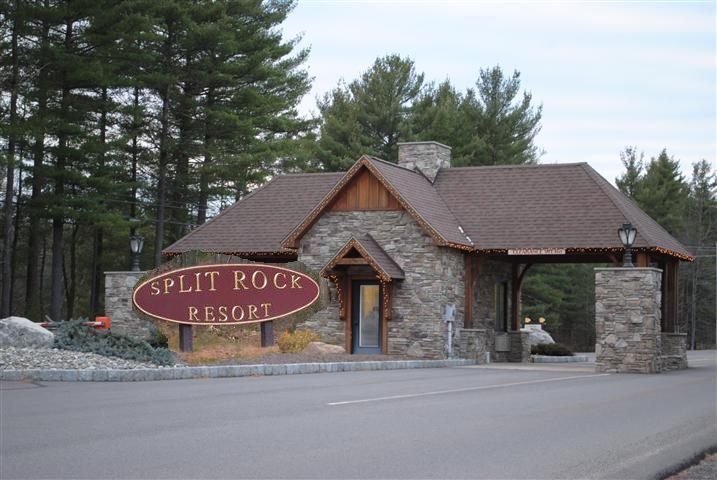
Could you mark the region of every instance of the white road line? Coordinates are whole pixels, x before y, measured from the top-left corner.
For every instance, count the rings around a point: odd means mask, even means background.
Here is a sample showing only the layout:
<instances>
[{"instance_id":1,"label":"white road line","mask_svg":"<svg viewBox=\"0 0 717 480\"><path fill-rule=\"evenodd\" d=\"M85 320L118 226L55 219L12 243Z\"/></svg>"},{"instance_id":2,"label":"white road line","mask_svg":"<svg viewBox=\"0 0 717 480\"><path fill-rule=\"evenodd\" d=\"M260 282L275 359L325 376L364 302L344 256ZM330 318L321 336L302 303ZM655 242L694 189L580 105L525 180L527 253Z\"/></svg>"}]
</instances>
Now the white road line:
<instances>
[{"instance_id":1,"label":"white road line","mask_svg":"<svg viewBox=\"0 0 717 480\"><path fill-rule=\"evenodd\" d=\"M587 378L602 377L612 375L607 373L602 374L584 375L565 377L555 377L546 379L490 385L470 387L456 389L433 391L399 395L361 399L327 403L328 406L336 406L383 401L413 398L446 394L502 388L525 385L562 381Z\"/></svg>"}]
</instances>

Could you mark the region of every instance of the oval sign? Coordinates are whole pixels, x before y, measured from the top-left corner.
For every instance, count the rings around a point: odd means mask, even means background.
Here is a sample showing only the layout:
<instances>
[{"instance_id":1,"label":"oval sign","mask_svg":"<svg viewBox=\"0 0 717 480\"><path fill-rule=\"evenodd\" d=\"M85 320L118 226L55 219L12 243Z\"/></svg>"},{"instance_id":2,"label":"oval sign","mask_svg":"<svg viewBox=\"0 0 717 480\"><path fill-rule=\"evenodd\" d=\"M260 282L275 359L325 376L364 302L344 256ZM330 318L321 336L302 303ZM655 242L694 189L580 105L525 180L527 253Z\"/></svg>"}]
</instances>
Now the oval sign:
<instances>
[{"instance_id":1,"label":"oval sign","mask_svg":"<svg viewBox=\"0 0 717 480\"><path fill-rule=\"evenodd\" d=\"M201 325L213 325L251 323L273 320L307 308L315 302L319 295L319 285L310 277L302 273L276 266L261 264L217 264L188 267L166 272L143 282L134 288L133 303L136 308L145 314L158 319L179 323Z\"/></svg>"}]
</instances>

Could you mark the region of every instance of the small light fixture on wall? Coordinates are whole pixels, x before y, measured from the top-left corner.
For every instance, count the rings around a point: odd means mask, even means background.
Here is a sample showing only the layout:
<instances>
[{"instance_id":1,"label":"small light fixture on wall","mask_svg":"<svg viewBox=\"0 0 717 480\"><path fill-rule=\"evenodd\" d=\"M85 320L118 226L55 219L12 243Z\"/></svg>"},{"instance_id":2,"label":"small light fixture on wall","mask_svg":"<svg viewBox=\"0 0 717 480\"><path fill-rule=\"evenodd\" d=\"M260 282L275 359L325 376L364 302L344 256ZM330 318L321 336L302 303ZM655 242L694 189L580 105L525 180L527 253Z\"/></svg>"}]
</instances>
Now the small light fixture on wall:
<instances>
[{"instance_id":1,"label":"small light fixture on wall","mask_svg":"<svg viewBox=\"0 0 717 480\"><path fill-rule=\"evenodd\" d=\"M623 267L633 267L632 258L632 246L634 242L636 235L636 230L631 223L624 223L618 230L618 235L621 241L625 247L625 252L623 260Z\"/></svg>"},{"instance_id":2,"label":"small light fixture on wall","mask_svg":"<svg viewBox=\"0 0 717 480\"><path fill-rule=\"evenodd\" d=\"M144 241L144 237L140 235L130 235L130 247L132 255L132 260L131 271L140 271L139 257L142 252Z\"/></svg>"}]
</instances>

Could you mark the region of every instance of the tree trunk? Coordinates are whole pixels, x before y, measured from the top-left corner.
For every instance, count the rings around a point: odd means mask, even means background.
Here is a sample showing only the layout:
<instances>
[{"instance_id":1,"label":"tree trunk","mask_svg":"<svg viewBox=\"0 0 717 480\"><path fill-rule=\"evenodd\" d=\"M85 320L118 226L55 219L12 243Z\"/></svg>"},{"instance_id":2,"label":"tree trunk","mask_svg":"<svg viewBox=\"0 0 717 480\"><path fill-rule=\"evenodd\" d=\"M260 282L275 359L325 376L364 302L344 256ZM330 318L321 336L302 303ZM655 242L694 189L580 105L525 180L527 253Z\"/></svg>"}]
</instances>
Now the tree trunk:
<instances>
[{"instance_id":1,"label":"tree trunk","mask_svg":"<svg viewBox=\"0 0 717 480\"><path fill-rule=\"evenodd\" d=\"M160 99L162 103L160 119L161 129L159 143L158 195L157 204L157 220L155 232L154 259L154 268L158 267L162 262L162 253L165 231L165 224L166 220L165 213L167 190L167 171L169 155L169 119L170 85L168 83L161 87L160 95ZM173 24L169 23L167 37L163 48L164 58L169 62L171 58L172 48L174 40Z\"/></svg>"},{"instance_id":2,"label":"tree trunk","mask_svg":"<svg viewBox=\"0 0 717 480\"><path fill-rule=\"evenodd\" d=\"M158 180L157 219L155 237L154 268L159 267L162 259L162 252L165 227L165 215L167 163L168 156L167 147L167 139L169 127L168 110L168 88L166 88L162 96L161 130L159 159Z\"/></svg>"},{"instance_id":3,"label":"tree trunk","mask_svg":"<svg viewBox=\"0 0 717 480\"><path fill-rule=\"evenodd\" d=\"M205 115L204 134L204 155L202 168L200 169L199 192L199 196L197 216L197 225L201 225L206 222L206 218L208 206L209 192L209 176L206 170L210 167L212 160L212 127L209 120L214 101L213 89L209 88L207 95L206 106L207 114Z\"/></svg>"},{"instance_id":4,"label":"tree trunk","mask_svg":"<svg viewBox=\"0 0 717 480\"><path fill-rule=\"evenodd\" d=\"M52 218L52 228L53 242L52 246L51 293L50 315L53 321L58 321L62 319L63 297L63 277L62 273L63 263L63 240L65 219L63 209L59 208ZM68 137L62 125L58 137L58 148L56 158L55 187L54 191L56 206L64 206L65 179L64 178L67 161L67 151ZM62 71L62 85L60 119L68 119L70 90L67 82L66 73ZM66 24L64 48L68 54L71 48L73 21L69 19Z\"/></svg>"},{"instance_id":5,"label":"tree trunk","mask_svg":"<svg viewBox=\"0 0 717 480\"><path fill-rule=\"evenodd\" d=\"M3 208L4 227L3 232L2 281L2 290L0 296L0 319L11 315L11 299L13 274L12 270L13 256L13 239L14 235L13 210L15 166L15 157L17 122L18 81L19 76L18 47L17 43L18 33L18 0L14 0L14 16L11 38L11 62L12 66L10 82L10 104L9 131L7 149L7 172L5 198Z\"/></svg>"},{"instance_id":6,"label":"tree trunk","mask_svg":"<svg viewBox=\"0 0 717 480\"><path fill-rule=\"evenodd\" d=\"M94 230L93 248L91 274L90 310L90 314L92 318L100 313L99 308L102 279L103 227L97 226ZM107 120L107 100L108 102L107 88L103 86L101 94L100 136L100 140L101 150L99 156L99 162L98 169L102 175L105 165L106 138Z\"/></svg>"},{"instance_id":7,"label":"tree trunk","mask_svg":"<svg viewBox=\"0 0 717 480\"><path fill-rule=\"evenodd\" d=\"M28 213L30 219L28 236L29 245L27 263L26 290L26 315L30 318L36 320L42 320L43 309L42 294L45 249L44 228L42 224L39 209L45 181L43 167L45 150L44 146L47 112L47 83L48 75L46 66L48 62L47 54L49 39L49 22L44 20L42 26L40 69L38 78L37 97L37 111L36 116L39 120L34 136L32 179L32 191ZM48 6L47 0L44 6Z\"/></svg>"},{"instance_id":8,"label":"tree trunk","mask_svg":"<svg viewBox=\"0 0 717 480\"><path fill-rule=\"evenodd\" d=\"M67 317L69 320L74 318L76 291L77 264L76 253L77 238L79 229L79 224L74 224L72 232L72 240L70 246L70 258L69 279L65 263L63 261L63 274L65 290Z\"/></svg>"}]
</instances>

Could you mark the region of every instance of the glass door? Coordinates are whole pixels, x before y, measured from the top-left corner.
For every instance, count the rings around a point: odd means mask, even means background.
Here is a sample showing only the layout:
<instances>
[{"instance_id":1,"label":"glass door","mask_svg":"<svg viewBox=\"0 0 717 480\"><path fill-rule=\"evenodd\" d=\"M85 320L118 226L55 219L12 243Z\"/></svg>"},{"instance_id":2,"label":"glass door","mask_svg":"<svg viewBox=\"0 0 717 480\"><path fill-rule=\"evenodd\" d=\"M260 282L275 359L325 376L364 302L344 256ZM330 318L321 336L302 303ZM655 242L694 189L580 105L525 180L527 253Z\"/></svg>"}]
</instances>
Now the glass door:
<instances>
[{"instance_id":1,"label":"glass door","mask_svg":"<svg viewBox=\"0 0 717 480\"><path fill-rule=\"evenodd\" d=\"M381 354L382 326L381 297L380 285L374 281L352 281L352 353L363 354Z\"/></svg>"}]
</instances>

